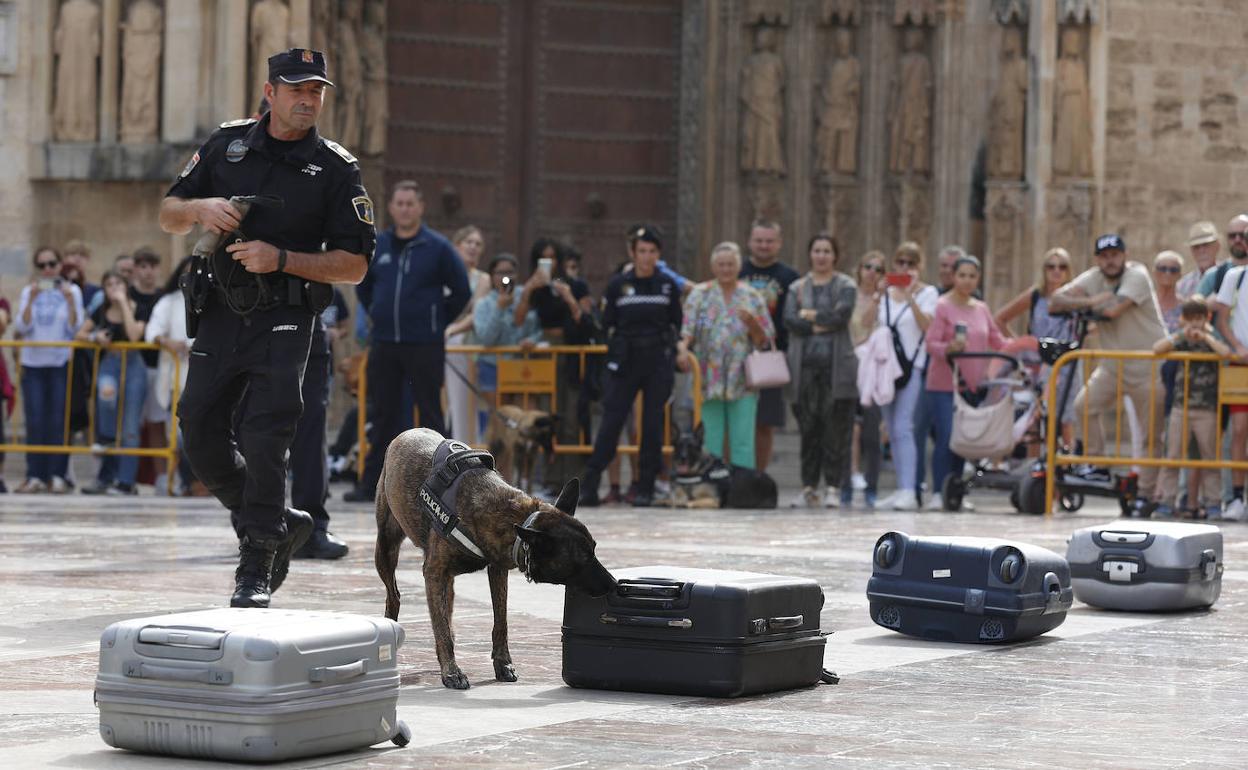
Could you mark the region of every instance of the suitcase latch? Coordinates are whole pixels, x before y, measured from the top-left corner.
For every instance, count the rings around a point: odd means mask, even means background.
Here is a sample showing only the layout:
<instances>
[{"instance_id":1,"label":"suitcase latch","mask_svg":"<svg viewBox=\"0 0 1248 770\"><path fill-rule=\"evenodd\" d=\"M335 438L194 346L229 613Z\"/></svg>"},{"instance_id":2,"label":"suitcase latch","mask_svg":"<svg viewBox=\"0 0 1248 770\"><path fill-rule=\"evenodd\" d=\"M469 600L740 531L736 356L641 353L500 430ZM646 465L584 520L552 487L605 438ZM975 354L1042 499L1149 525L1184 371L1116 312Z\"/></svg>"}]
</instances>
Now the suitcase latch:
<instances>
[{"instance_id":1,"label":"suitcase latch","mask_svg":"<svg viewBox=\"0 0 1248 770\"><path fill-rule=\"evenodd\" d=\"M1102 563L1102 570L1106 572L1111 582L1131 582L1134 575L1138 573L1140 565L1136 562L1130 561L1106 561Z\"/></svg>"},{"instance_id":2,"label":"suitcase latch","mask_svg":"<svg viewBox=\"0 0 1248 770\"><path fill-rule=\"evenodd\" d=\"M1212 580L1218 575L1221 567L1217 560L1216 552L1212 549L1207 549L1202 552L1201 565L1201 570L1203 575L1203 579L1207 581Z\"/></svg>"}]
</instances>

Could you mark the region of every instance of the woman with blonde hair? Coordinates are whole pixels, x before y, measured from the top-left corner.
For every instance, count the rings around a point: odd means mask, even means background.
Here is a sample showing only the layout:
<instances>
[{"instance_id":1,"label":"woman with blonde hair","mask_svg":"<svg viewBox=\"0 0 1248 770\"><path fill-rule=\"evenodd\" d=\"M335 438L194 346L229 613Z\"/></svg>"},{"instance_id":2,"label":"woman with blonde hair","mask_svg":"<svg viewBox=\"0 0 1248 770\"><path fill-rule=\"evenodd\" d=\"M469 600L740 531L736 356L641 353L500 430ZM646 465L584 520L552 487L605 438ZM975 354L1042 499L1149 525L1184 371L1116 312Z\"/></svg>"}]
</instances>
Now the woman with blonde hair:
<instances>
[{"instance_id":1,"label":"woman with blonde hair","mask_svg":"<svg viewBox=\"0 0 1248 770\"><path fill-rule=\"evenodd\" d=\"M709 258L714 279L696 285L684 302L681 334L677 349L677 364L685 372L691 363L688 354L693 349L701 367L703 398L702 414L703 444L707 452L745 468L755 468L755 424L758 395L746 387L745 360L753 350L774 342L775 332L766 303L761 293L739 279L742 261L740 249L734 242L724 242L714 247ZM728 457L724 457L725 436L729 447Z\"/></svg>"},{"instance_id":2,"label":"woman with blonde hair","mask_svg":"<svg viewBox=\"0 0 1248 770\"><path fill-rule=\"evenodd\" d=\"M478 300L491 290L490 276L477 267L486 245L481 230L473 225L467 225L454 232L451 241L468 273L468 280L472 295L459 318L446 327L445 336L447 345L469 344L469 335L473 328L473 310ZM475 380L473 362L470 355L462 353L448 353L445 358L444 378L450 419L449 431L454 439L475 444L478 431L477 409L474 409L474 396L467 383Z\"/></svg>"},{"instance_id":3,"label":"woman with blonde hair","mask_svg":"<svg viewBox=\"0 0 1248 770\"><path fill-rule=\"evenodd\" d=\"M840 491L841 504L847 506L851 503L854 491L862 491L864 504L869 509L874 508L876 502L881 454L880 430L882 417L881 407L873 403L864 407L860 401L857 405L851 452L851 477L849 485L843 484ZM887 256L877 249L866 253L860 258L855 273L857 288L856 303L849 327L851 341L855 349L864 344L878 325L879 281L885 272Z\"/></svg>"}]
</instances>

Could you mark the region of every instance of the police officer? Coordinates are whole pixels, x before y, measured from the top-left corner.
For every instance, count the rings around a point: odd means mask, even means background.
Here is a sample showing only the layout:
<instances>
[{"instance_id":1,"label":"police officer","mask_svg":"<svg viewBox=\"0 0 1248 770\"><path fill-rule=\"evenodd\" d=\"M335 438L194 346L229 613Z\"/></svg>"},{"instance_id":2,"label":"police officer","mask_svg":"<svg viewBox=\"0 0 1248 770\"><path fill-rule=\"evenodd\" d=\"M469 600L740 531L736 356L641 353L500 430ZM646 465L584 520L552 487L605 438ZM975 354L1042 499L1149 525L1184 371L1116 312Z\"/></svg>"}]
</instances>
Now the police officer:
<instances>
[{"instance_id":1,"label":"police officer","mask_svg":"<svg viewBox=\"0 0 1248 770\"><path fill-rule=\"evenodd\" d=\"M657 269L661 251L661 234L656 227L641 225L628 233L628 245L633 269L613 277L603 298L603 324L610 335L606 365L603 417L587 467L587 475L581 491L581 505L597 505L600 476L615 454L621 432L638 391L643 393L642 429L639 464L640 470L634 506L647 506L653 503L654 485L661 466L663 410L673 388L675 345L682 318L681 293L675 281Z\"/></svg>"},{"instance_id":2,"label":"police officer","mask_svg":"<svg viewBox=\"0 0 1248 770\"><path fill-rule=\"evenodd\" d=\"M269 77L264 89L271 111L260 118L227 122L194 154L160 206L160 226L168 233L185 234L196 224L227 237L205 271L209 285L190 358L187 385L179 406L186 452L195 473L237 519L242 535L231 606L264 607L285 577L291 554L306 541L314 526L309 514L285 507L286 456L302 409L301 384L315 320L332 295L331 282L358 283L365 275L375 240L371 200L362 186L358 164L346 149L319 136L315 126L329 81L322 52L292 48L269 58ZM244 219L228 199L232 196L261 196ZM239 442L228 419L247 393L239 420Z\"/></svg>"}]
</instances>

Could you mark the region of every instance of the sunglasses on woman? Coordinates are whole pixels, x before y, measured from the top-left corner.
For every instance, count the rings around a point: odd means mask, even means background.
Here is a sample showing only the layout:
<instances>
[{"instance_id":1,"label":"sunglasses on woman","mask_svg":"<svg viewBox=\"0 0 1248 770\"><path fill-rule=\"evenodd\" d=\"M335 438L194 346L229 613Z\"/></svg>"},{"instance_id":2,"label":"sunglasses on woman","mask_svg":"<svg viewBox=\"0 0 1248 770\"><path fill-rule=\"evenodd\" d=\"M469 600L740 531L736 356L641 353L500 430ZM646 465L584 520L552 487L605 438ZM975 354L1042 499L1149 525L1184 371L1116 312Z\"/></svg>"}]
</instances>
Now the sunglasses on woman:
<instances>
[{"instance_id":1,"label":"sunglasses on woman","mask_svg":"<svg viewBox=\"0 0 1248 770\"><path fill-rule=\"evenodd\" d=\"M59 262L53 261L41 261L36 263L38 268L43 269L47 269L56 268L59 266Z\"/></svg>"},{"instance_id":2,"label":"sunglasses on woman","mask_svg":"<svg viewBox=\"0 0 1248 770\"><path fill-rule=\"evenodd\" d=\"M866 264L862 266L864 270L869 270L877 273L881 273L885 272L885 268L881 265L873 264Z\"/></svg>"},{"instance_id":3,"label":"sunglasses on woman","mask_svg":"<svg viewBox=\"0 0 1248 770\"><path fill-rule=\"evenodd\" d=\"M1047 263L1044 267L1045 270L1050 271L1057 271L1068 272L1068 266L1060 263Z\"/></svg>"},{"instance_id":4,"label":"sunglasses on woman","mask_svg":"<svg viewBox=\"0 0 1248 770\"><path fill-rule=\"evenodd\" d=\"M1181 268L1174 266L1163 265L1161 266L1157 266L1153 269L1158 272L1172 274L1177 274L1181 272Z\"/></svg>"}]
</instances>

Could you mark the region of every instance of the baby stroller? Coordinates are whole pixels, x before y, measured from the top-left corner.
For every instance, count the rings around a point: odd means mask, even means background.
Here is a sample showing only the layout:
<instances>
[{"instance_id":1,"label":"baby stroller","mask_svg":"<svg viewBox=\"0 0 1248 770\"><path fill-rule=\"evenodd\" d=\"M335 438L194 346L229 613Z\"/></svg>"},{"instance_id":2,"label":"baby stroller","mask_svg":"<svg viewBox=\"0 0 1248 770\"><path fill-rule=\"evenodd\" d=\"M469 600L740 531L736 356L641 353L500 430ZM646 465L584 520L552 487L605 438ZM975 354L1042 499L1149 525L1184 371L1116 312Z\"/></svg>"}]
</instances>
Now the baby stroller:
<instances>
[{"instance_id":1,"label":"baby stroller","mask_svg":"<svg viewBox=\"0 0 1248 770\"><path fill-rule=\"evenodd\" d=\"M1019 359L1011 355L995 352L949 354L955 380L953 426L949 448L970 463L970 472L963 475L948 474L942 485L942 503L946 511L960 511L966 492L976 487L1009 491L1017 509L1017 490L1028 469L1028 446L1041 442L1044 408L1039 387L1025 372ZM989 373L976 387L969 387L957 365L971 360L985 361Z\"/></svg>"}]
</instances>

